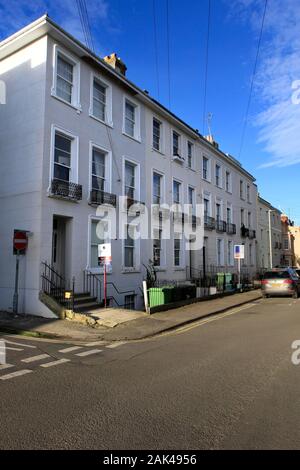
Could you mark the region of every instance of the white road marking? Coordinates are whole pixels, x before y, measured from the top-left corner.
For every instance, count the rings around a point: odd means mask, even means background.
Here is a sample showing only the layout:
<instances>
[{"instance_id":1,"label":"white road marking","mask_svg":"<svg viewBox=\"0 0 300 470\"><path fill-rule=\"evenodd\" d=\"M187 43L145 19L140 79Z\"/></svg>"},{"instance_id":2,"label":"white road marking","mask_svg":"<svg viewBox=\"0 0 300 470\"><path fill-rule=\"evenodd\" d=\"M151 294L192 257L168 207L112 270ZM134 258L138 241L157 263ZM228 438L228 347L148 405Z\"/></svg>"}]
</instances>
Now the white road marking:
<instances>
[{"instance_id":1,"label":"white road marking","mask_svg":"<svg viewBox=\"0 0 300 470\"><path fill-rule=\"evenodd\" d=\"M0 380L7 380L15 377L24 375L32 372L32 370L24 369L25 370L20 370L12 373L1 376L0 375Z\"/></svg>"},{"instance_id":2,"label":"white road marking","mask_svg":"<svg viewBox=\"0 0 300 470\"><path fill-rule=\"evenodd\" d=\"M205 319L193 322L191 325L187 325L177 329L177 330L164 333L163 332L161 336L178 334L184 332L188 331L196 327L219 320L228 316L230 316L240 312L240 311L248 309L254 306L253 305L252 302L250 305L248 304L239 308L232 309L226 313L221 314L217 314L210 318Z\"/></svg>"},{"instance_id":3,"label":"white road marking","mask_svg":"<svg viewBox=\"0 0 300 470\"><path fill-rule=\"evenodd\" d=\"M24 344L19 343L15 342L5 339L4 338L5 343L11 344L24 347L27 348L36 348L36 346Z\"/></svg>"},{"instance_id":4,"label":"white road marking","mask_svg":"<svg viewBox=\"0 0 300 470\"><path fill-rule=\"evenodd\" d=\"M78 346L72 346L74 347L70 347L63 349L62 349L57 352L62 353L67 353L80 349L82 349L82 347Z\"/></svg>"},{"instance_id":5,"label":"white road marking","mask_svg":"<svg viewBox=\"0 0 300 470\"><path fill-rule=\"evenodd\" d=\"M7 350L18 351L22 351L25 349L10 347L6 346L5 349Z\"/></svg>"},{"instance_id":6,"label":"white road marking","mask_svg":"<svg viewBox=\"0 0 300 470\"><path fill-rule=\"evenodd\" d=\"M96 349L92 350L89 350L84 352L78 353L75 355L82 357L83 357L95 354L102 352L102 350Z\"/></svg>"},{"instance_id":7,"label":"white road marking","mask_svg":"<svg viewBox=\"0 0 300 470\"><path fill-rule=\"evenodd\" d=\"M21 362L28 363L34 362L37 361L51 357L50 355L46 354L42 354L40 355L39 355L27 358L21 360Z\"/></svg>"},{"instance_id":8,"label":"white road marking","mask_svg":"<svg viewBox=\"0 0 300 470\"><path fill-rule=\"evenodd\" d=\"M54 366L62 364L68 362L70 362L70 359L60 359L60 360L49 362L50 363L41 364L40 367L44 367L45 368Z\"/></svg>"},{"instance_id":9,"label":"white road marking","mask_svg":"<svg viewBox=\"0 0 300 470\"><path fill-rule=\"evenodd\" d=\"M0 364L0 371L3 370L13 367L15 366L11 364Z\"/></svg>"},{"instance_id":10,"label":"white road marking","mask_svg":"<svg viewBox=\"0 0 300 470\"><path fill-rule=\"evenodd\" d=\"M124 342L126 341L118 341L120 342L116 342L106 346L106 348L110 348L110 349L119 347L120 346L126 343Z\"/></svg>"}]
</instances>

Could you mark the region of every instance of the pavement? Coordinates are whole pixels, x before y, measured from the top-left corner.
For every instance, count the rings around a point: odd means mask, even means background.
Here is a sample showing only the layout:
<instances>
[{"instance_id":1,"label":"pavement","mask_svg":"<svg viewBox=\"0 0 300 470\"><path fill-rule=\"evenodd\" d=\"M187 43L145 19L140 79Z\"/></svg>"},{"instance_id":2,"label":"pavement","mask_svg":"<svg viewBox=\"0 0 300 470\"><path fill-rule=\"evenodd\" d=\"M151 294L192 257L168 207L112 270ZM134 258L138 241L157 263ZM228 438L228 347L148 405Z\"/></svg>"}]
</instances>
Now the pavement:
<instances>
[{"instance_id":1,"label":"pavement","mask_svg":"<svg viewBox=\"0 0 300 470\"><path fill-rule=\"evenodd\" d=\"M145 340L124 342L93 342L82 344L2 334L0 340L6 343L8 368L0 370L0 414L1 418L0 449L102 449L106 450L171 449L187 450L224 449L300 449L300 422L299 418L300 400L300 352L292 346L297 339L300 345L300 299L272 298L253 300L249 303L197 321Z\"/></svg>"},{"instance_id":2,"label":"pavement","mask_svg":"<svg viewBox=\"0 0 300 470\"><path fill-rule=\"evenodd\" d=\"M27 315L19 315L15 316L10 313L0 312L0 331L4 331L14 333L21 333L40 337L83 342L89 342L98 340L111 341L138 340L160 334L166 331L174 329L208 316L217 314L255 300L261 298L261 293L259 289L253 291L245 292L195 303L178 308L150 315L141 312L125 311L122 309L108 309L108 311L103 310L103 324L95 328L68 320L56 320Z\"/></svg>"}]
</instances>

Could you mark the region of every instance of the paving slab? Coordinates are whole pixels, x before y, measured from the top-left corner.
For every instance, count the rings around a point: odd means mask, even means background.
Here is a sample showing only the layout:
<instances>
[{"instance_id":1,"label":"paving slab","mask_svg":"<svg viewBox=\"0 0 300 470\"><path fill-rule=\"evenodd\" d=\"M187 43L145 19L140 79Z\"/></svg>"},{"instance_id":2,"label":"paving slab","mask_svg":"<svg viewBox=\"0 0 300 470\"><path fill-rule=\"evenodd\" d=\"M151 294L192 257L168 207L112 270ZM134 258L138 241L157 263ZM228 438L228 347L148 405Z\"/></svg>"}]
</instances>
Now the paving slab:
<instances>
[{"instance_id":1,"label":"paving slab","mask_svg":"<svg viewBox=\"0 0 300 470\"><path fill-rule=\"evenodd\" d=\"M215 299L202 301L174 309L149 315L139 312L121 309L108 309L99 311L100 323L96 328L66 320L50 319L29 315L21 315L15 316L11 313L0 312L0 330L15 333L24 333L44 337L76 341L89 342L98 340L109 341L140 340L187 324L208 316L223 312L230 309L262 298L260 289L248 292L236 294Z\"/></svg>"}]
</instances>

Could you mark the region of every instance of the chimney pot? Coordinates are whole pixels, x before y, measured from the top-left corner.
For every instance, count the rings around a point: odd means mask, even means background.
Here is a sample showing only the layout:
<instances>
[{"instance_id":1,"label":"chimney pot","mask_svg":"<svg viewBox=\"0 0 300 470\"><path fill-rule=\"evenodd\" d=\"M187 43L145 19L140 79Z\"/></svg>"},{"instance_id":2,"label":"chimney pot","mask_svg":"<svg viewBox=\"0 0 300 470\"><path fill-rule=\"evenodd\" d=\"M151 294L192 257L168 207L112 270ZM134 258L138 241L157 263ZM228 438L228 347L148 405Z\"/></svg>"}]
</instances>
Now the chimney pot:
<instances>
[{"instance_id":1,"label":"chimney pot","mask_svg":"<svg viewBox=\"0 0 300 470\"><path fill-rule=\"evenodd\" d=\"M113 53L104 57L104 61L121 74L125 76L127 68L125 64L121 59L116 53Z\"/></svg>"}]
</instances>

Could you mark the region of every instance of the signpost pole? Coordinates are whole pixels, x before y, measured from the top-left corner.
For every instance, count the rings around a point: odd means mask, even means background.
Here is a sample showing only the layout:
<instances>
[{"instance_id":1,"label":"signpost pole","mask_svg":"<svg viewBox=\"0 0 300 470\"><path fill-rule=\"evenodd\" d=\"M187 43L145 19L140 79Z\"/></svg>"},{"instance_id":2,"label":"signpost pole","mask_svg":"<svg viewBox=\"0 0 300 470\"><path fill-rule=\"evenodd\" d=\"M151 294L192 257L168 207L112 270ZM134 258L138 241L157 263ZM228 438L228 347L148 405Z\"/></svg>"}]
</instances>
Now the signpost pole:
<instances>
[{"instance_id":1,"label":"signpost pole","mask_svg":"<svg viewBox=\"0 0 300 470\"><path fill-rule=\"evenodd\" d=\"M242 259L238 258L238 283L240 289L241 281L241 260Z\"/></svg>"},{"instance_id":2,"label":"signpost pole","mask_svg":"<svg viewBox=\"0 0 300 470\"><path fill-rule=\"evenodd\" d=\"M13 312L14 314L18 314L18 290L19 272L19 252L16 256L16 261L15 280L15 287L13 299Z\"/></svg>"},{"instance_id":3,"label":"signpost pole","mask_svg":"<svg viewBox=\"0 0 300 470\"><path fill-rule=\"evenodd\" d=\"M104 263L104 306L106 309L107 305L107 281L106 264L106 260Z\"/></svg>"}]
</instances>

